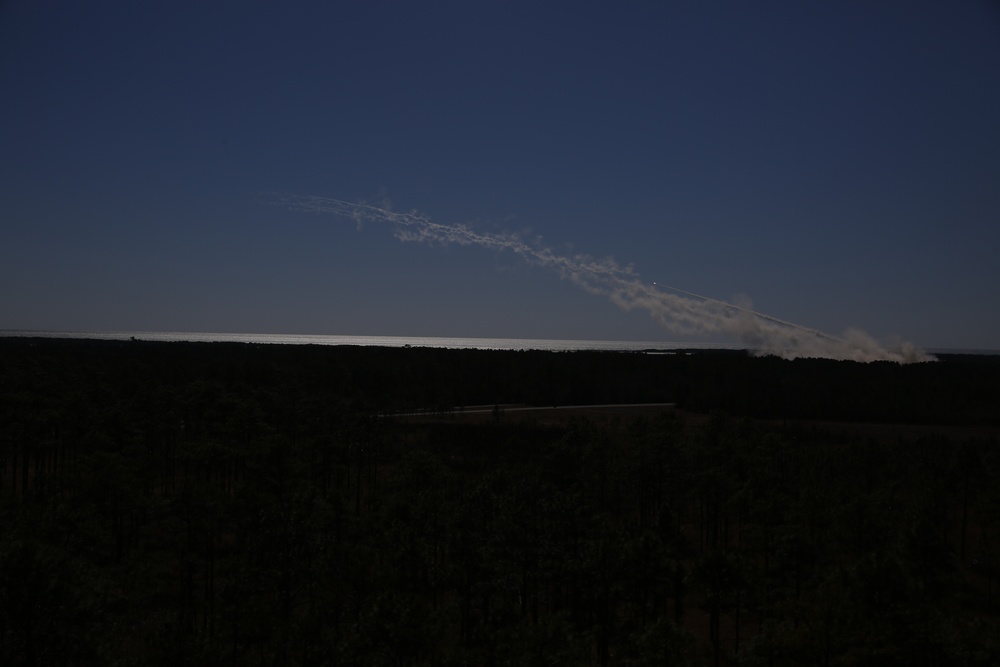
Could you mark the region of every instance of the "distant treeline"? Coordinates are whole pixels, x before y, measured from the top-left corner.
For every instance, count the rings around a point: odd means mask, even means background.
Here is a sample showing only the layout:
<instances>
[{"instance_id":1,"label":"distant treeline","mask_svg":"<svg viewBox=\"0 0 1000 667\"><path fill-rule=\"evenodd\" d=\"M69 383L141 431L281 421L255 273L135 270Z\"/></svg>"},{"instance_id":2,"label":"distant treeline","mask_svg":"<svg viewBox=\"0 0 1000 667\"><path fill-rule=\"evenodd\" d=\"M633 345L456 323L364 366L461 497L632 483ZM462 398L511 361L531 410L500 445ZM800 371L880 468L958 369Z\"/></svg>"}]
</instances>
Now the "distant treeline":
<instances>
[{"instance_id":1,"label":"distant treeline","mask_svg":"<svg viewBox=\"0 0 1000 667\"><path fill-rule=\"evenodd\" d=\"M426 348L338 347L319 346L0 338L0 352L5 374L39 390L69 374L99 390L153 391L197 378L232 388L241 386L262 391L287 385L290 392L306 391L375 411L447 408L498 403L522 403L539 406L614 403L675 402L680 408L705 412L715 409L756 418L781 419L816 419L950 425L1000 425L1000 356L943 354L938 362L904 365L888 362L862 363L821 359L784 360L774 357L755 357L740 351L683 351L673 354L610 352L491 351Z\"/></svg>"},{"instance_id":2,"label":"distant treeline","mask_svg":"<svg viewBox=\"0 0 1000 667\"><path fill-rule=\"evenodd\" d=\"M730 352L653 355L25 339L0 339L0 665L674 665L993 665L1000 661L1000 444L996 438L1000 362L992 357L955 356L917 366L761 358ZM683 407L642 418L599 417L544 423L497 414L477 425L443 415L436 421L386 417L389 412L509 403L568 405L674 402ZM871 439L793 421L800 418L934 424L950 427L924 436ZM955 439L954 426L979 426L980 437Z\"/></svg>"}]
</instances>

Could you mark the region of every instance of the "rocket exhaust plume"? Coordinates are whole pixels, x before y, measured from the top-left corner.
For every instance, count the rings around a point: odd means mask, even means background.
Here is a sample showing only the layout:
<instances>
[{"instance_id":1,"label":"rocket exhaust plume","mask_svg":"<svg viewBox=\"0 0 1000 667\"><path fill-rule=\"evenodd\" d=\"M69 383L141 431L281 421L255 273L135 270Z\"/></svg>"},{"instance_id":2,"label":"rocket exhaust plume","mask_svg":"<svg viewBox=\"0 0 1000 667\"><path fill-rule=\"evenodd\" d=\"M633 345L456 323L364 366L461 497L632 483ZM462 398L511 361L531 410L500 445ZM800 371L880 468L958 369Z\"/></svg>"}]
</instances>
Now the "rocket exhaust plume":
<instances>
[{"instance_id":1,"label":"rocket exhaust plume","mask_svg":"<svg viewBox=\"0 0 1000 667\"><path fill-rule=\"evenodd\" d=\"M644 282L631 265L621 266L612 258L596 259L586 255L563 256L546 247L526 242L514 234L494 234L477 231L463 224L442 224L416 212L393 212L388 205L379 206L316 196L286 195L282 203L294 210L334 215L353 220L359 224L366 222L393 224L398 240L475 246L501 251L510 251L529 264L548 268L590 293L604 297L626 310L640 309L647 311L654 320L673 334L686 335L724 334L736 337L758 354L786 357L817 357L863 361L887 360L902 363L929 361L935 359L910 343L902 343L888 350L863 331L850 330L838 337L776 318L749 308L659 284Z\"/></svg>"}]
</instances>

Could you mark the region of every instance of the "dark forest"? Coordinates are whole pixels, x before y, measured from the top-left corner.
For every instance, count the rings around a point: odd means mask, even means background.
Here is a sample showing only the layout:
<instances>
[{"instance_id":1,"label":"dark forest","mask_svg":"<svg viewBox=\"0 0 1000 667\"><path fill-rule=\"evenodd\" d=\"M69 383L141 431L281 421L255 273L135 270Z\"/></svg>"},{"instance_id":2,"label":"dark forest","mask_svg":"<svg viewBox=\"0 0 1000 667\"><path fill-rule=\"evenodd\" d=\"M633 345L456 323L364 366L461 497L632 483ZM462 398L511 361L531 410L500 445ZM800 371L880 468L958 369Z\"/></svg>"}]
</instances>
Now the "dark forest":
<instances>
[{"instance_id":1,"label":"dark forest","mask_svg":"<svg viewBox=\"0 0 1000 667\"><path fill-rule=\"evenodd\" d=\"M1000 356L943 355L938 362L909 365L763 357L728 351L678 351L672 354L466 350L0 338L0 665L990 665L1000 663ZM567 406L672 404L619 410ZM520 412L513 405L552 408Z\"/></svg>"}]
</instances>

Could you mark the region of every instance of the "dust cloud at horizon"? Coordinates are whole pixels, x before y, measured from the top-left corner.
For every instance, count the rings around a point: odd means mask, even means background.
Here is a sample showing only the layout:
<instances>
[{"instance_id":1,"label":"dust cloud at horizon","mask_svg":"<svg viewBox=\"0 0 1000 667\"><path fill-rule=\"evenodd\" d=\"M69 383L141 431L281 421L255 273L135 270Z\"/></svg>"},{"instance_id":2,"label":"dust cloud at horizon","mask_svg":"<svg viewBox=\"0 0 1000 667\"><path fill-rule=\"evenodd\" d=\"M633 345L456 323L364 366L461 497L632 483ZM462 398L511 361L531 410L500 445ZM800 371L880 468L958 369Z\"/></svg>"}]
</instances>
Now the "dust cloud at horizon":
<instances>
[{"instance_id":1,"label":"dust cloud at horizon","mask_svg":"<svg viewBox=\"0 0 1000 667\"><path fill-rule=\"evenodd\" d=\"M867 362L880 360L907 363L933 361L934 357L905 340L885 346L860 329L850 328L838 337L755 311L748 305L742 306L675 288L644 281L631 265L622 266L612 258L597 259L585 254L560 255L544 245L528 243L513 233L495 234L477 231L464 224L442 224L414 211L394 212L389 203L371 204L310 195L283 195L278 202L293 210L319 214L329 214L352 220L359 224L367 222L392 224L399 240L434 244L475 246L498 251L510 251L529 264L549 269L592 294L605 297L624 310L644 310L663 328L676 335L702 335L721 334L735 337L758 354L779 356L785 358L814 357Z\"/></svg>"}]
</instances>

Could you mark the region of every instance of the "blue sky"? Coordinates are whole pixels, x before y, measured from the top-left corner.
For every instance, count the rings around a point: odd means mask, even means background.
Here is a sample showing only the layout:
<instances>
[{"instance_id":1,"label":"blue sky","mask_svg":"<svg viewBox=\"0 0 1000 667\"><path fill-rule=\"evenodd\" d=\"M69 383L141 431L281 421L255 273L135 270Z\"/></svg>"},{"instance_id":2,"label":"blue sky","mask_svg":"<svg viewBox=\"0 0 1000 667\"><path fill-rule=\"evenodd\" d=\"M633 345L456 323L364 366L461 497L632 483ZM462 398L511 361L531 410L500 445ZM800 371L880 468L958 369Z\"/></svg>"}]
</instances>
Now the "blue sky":
<instances>
[{"instance_id":1,"label":"blue sky","mask_svg":"<svg viewBox=\"0 0 1000 667\"><path fill-rule=\"evenodd\" d=\"M12 0L0 8L0 329L224 331L372 335L494 336L672 341L726 336L670 330L641 307L628 310L543 265L483 246L401 241L391 222L305 212L286 205L289 196L317 196L417 211L436 223L519 240L558 255L613 259L640 277L727 302L737 300L783 320L837 335L854 326L881 340L895 335L929 348L1000 348L1000 7L994 2L500 2L229 3L33 2Z\"/></svg>"}]
</instances>

